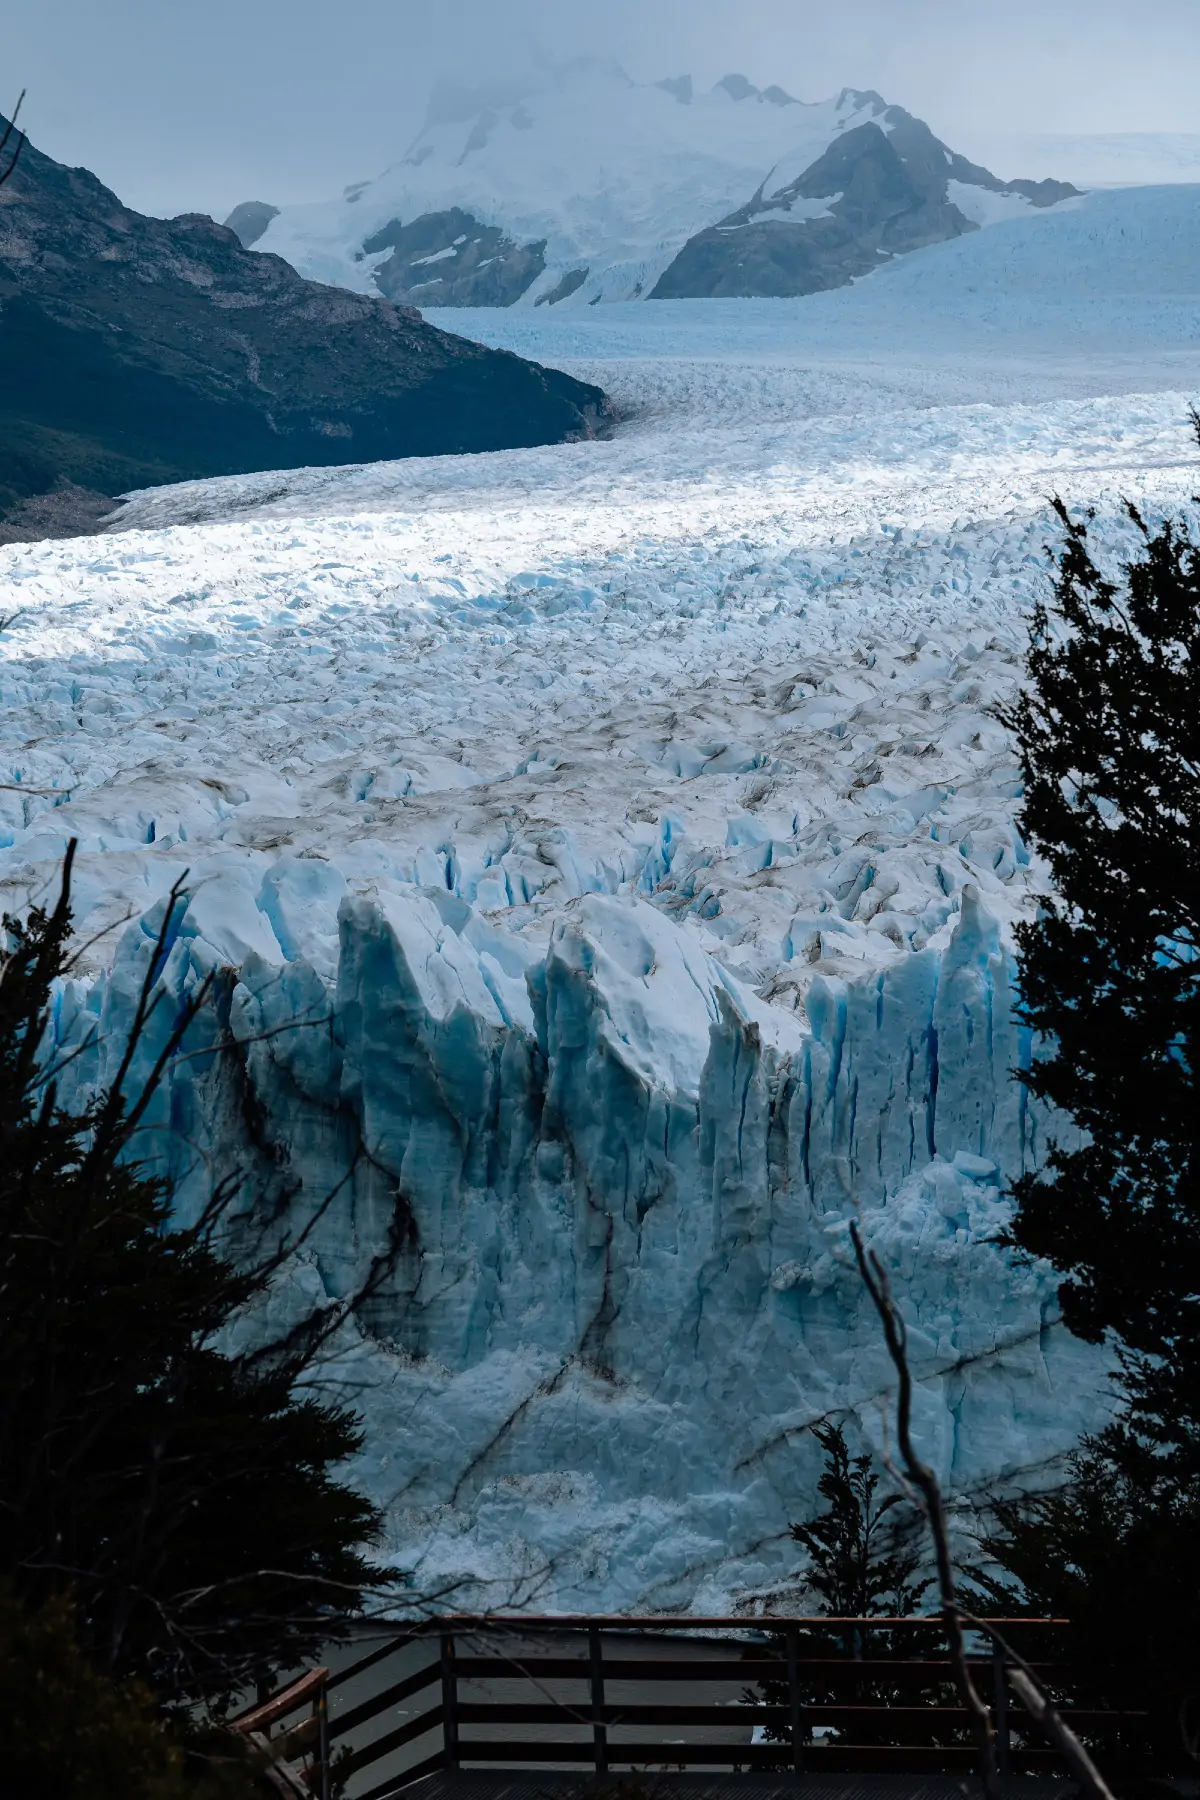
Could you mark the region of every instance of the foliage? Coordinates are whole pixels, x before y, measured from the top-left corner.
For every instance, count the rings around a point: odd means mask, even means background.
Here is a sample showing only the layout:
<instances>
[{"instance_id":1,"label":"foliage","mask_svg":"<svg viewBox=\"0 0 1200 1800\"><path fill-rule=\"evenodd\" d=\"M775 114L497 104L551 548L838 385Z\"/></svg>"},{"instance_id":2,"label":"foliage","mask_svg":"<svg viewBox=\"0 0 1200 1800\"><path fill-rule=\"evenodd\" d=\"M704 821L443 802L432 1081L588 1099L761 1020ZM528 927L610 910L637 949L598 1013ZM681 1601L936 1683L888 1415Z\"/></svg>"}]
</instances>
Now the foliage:
<instances>
[{"instance_id":1,"label":"foliage","mask_svg":"<svg viewBox=\"0 0 1200 1800\"><path fill-rule=\"evenodd\" d=\"M232 1194L223 1189L191 1227L173 1222L168 1187L141 1171L129 1155L153 1085L180 1046L206 996L203 987L177 1019L146 1087L128 1102L123 1088L154 1007L154 956L116 1082L82 1113L66 1113L56 1100L59 1069L44 1062L55 983L69 965L71 856L54 911L35 910L24 925L7 919L10 948L0 970L0 1570L18 1601L37 1612L69 1592L81 1647L108 1680L143 1680L166 1704L219 1703L280 1666L294 1666L319 1646L376 1580L362 1552L379 1530L376 1509L337 1478L337 1466L359 1446L359 1426L348 1409L319 1399L305 1377L321 1321L268 1348L222 1354L216 1336L264 1291L287 1248L248 1267L228 1255Z\"/></svg>"},{"instance_id":2,"label":"foliage","mask_svg":"<svg viewBox=\"0 0 1200 1800\"><path fill-rule=\"evenodd\" d=\"M1166 1773L1194 1768L1195 1754L1186 1744L1200 1726L1196 1713L1195 1646L1200 1628L1200 1482L1184 1483L1164 1470L1156 1453L1128 1429L1119 1427L1087 1442L1073 1460L1070 1484L1052 1493L997 1505L995 1529L983 1539L982 1549L1000 1574L974 1573L988 1609L1012 1614L1017 1608L1070 1622L1055 1638L1039 1635L1041 1653L1061 1657L1071 1676L1059 1698L1082 1708L1114 1708L1147 1716L1094 1739L1108 1769L1130 1762Z\"/></svg>"},{"instance_id":3,"label":"foliage","mask_svg":"<svg viewBox=\"0 0 1200 1800\"><path fill-rule=\"evenodd\" d=\"M851 1457L842 1425L820 1423L811 1428L826 1457L817 1492L827 1504L823 1512L791 1526L791 1536L806 1549L810 1560L803 1579L806 1592L818 1598L817 1613L835 1622L869 1617L908 1617L920 1611L930 1581L920 1577L922 1516L905 1495L895 1491L880 1495L881 1479L868 1452ZM916 1694L887 1675L886 1662L932 1652L941 1639L941 1627L932 1620L929 1629L901 1633L832 1622L828 1628L805 1626L798 1633L801 1663L842 1663L841 1671L801 1669L800 1701L803 1706L906 1704L945 1701L942 1689ZM927 1743L931 1733L910 1719L904 1724L877 1719L856 1724L850 1736L855 1743L901 1741L906 1729ZM786 1682L763 1681L756 1697L770 1705L787 1706L790 1696ZM785 1654L786 1640L774 1634L776 1653ZM768 1728L768 1737L780 1742L786 1733ZM833 1730L826 1739L836 1742L841 1731Z\"/></svg>"},{"instance_id":4,"label":"foliage","mask_svg":"<svg viewBox=\"0 0 1200 1800\"><path fill-rule=\"evenodd\" d=\"M813 1434L827 1458L817 1489L828 1509L810 1520L791 1525L791 1536L808 1551L810 1562L805 1577L806 1588L820 1598L820 1611L825 1615L845 1618L916 1613L930 1582L916 1578L922 1560L919 1544L920 1520L909 1501L898 1491L876 1498L881 1479L869 1453L850 1457L843 1426L824 1423L813 1426Z\"/></svg>"},{"instance_id":5,"label":"foliage","mask_svg":"<svg viewBox=\"0 0 1200 1800\"><path fill-rule=\"evenodd\" d=\"M1141 548L1114 580L1096 567L1087 526L1057 506L1064 533L1052 601L1037 608L1032 624L1028 687L1005 717L1018 738L1025 780L1023 830L1048 860L1056 894L1018 933L1022 1011L1046 1047L1021 1080L1080 1129L1077 1143L1052 1145L1045 1170L1015 1183L1014 1243L1060 1270L1063 1315L1074 1332L1095 1342L1111 1332L1120 1342L1125 1411L1109 1429L1083 1444L1065 1490L998 1510L998 1527L985 1547L1002 1568L991 1597L1011 1606L1014 1587L1034 1610L1071 1618L1065 1650L1085 1675L1077 1700L1147 1705L1154 1715L1155 1758L1169 1763L1183 1754L1176 1721L1197 1698L1194 1647L1200 1623L1200 1098L1195 1089L1200 1057L1200 548L1184 520L1152 526L1130 506Z\"/></svg>"},{"instance_id":6,"label":"foliage","mask_svg":"<svg viewBox=\"0 0 1200 1800\"><path fill-rule=\"evenodd\" d=\"M223 1757L212 1746L164 1730L151 1694L137 1683L116 1684L98 1672L77 1642L73 1607L67 1595L58 1594L30 1613L20 1606L7 1586L0 1584L0 1736L4 1745L4 1771L0 1784L5 1792L57 1800L247 1800L255 1790L250 1770L233 1746Z\"/></svg>"},{"instance_id":7,"label":"foliage","mask_svg":"<svg viewBox=\"0 0 1200 1800\"><path fill-rule=\"evenodd\" d=\"M1128 510L1145 546L1118 582L1103 576L1090 555L1087 527L1058 507L1065 533L1052 604L1038 606L1032 624L1028 687L1005 715L1019 742L1025 783L1022 827L1048 860L1057 897L1046 901L1038 919L1018 927L1022 1015L1049 1047L1020 1078L1034 1095L1068 1115L1087 1137L1072 1149L1054 1144L1045 1170L1018 1181L1015 1241L1065 1273L1060 1295L1067 1323L1092 1341L1113 1329L1138 1358L1138 1380L1149 1377L1145 1357L1185 1358L1200 1341L1200 983L1200 550L1184 524L1167 520L1154 532L1133 507ZM1182 1398L1194 1426L1197 1390L1191 1385Z\"/></svg>"}]
</instances>

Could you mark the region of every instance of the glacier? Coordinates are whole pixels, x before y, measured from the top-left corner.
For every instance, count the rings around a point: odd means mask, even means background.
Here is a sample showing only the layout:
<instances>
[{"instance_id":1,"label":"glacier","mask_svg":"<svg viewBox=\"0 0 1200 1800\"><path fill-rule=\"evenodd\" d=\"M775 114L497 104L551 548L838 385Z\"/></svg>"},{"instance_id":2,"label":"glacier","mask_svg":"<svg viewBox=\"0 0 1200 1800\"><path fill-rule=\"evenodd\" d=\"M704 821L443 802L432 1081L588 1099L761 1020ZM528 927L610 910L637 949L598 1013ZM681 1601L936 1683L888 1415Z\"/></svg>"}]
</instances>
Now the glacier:
<instances>
[{"instance_id":1,"label":"glacier","mask_svg":"<svg viewBox=\"0 0 1200 1800\"><path fill-rule=\"evenodd\" d=\"M903 1300L920 1377L918 1435L962 1514L993 1491L1052 1481L1078 1435L1107 1416L1110 1361L1058 1323L1053 1276L1002 1248L1006 1182L1042 1155L1050 1129L1009 1076L1034 1050L1014 1021L1012 926L1037 906L1047 875L1016 829L1020 771L993 707L1018 681L1029 607L1046 580L1050 492L1095 509L1096 552L1111 564L1130 543L1123 494L1154 515L1187 505L1196 482L1186 409L1200 373L1194 189L1094 197L1055 221L1006 221L819 302L680 302L565 316L492 314L490 336L601 376L627 420L608 443L198 483L131 496L108 534L0 550L0 888L11 911L50 891L66 839L77 836L79 961L53 1019L77 1092L109 1074L174 881L183 882L158 980L167 1005L212 973L214 998L160 1093L143 1152L169 1160L185 1209L234 1168L265 1229L313 1228L271 1301L278 1320L352 1292L394 1233L400 1252L385 1285L336 1338L328 1371L363 1410L367 1437L351 1472L388 1510L387 1557L465 1605L523 1599L542 1607L707 1609L786 1592L798 1572L787 1524L812 1505L819 1460L808 1426L832 1415L885 1453L889 1367L845 1241L857 1209ZM1063 241L1073 242L1090 296L1065 293Z\"/></svg>"},{"instance_id":2,"label":"glacier","mask_svg":"<svg viewBox=\"0 0 1200 1800\"><path fill-rule=\"evenodd\" d=\"M299 1225L332 1194L293 1276L326 1298L355 1291L399 1212L405 1225L397 1268L339 1347L337 1365L369 1422L368 1445L355 1474L388 1504L395 1556L414 1559L425 1584L473 1578L473 1597L523 1591L544 1605L713 1606L787 1581L789 1512L818 1471L806 1427L827 1416L855 1418L882 1445L890 1370L846 1247L847 1220L859 1213L904 1298L921 1385L920 1431L960 1502L984 1497L1018 1460L1025 1481L1061 1454L1070 1427L1103 1411L1103 1360L1060 1329L1045 1270L1015 1271L995 1240L1006 1218L1003 1177L1038 1156L1039 1130L1007 1072L1029 1052L1011 1015L1012 954L974 883L935 942L864 980L815 975L800 1016L766 1005L648 900L593 892L565 910L536 958L450 890L379 880L344 896L321 865L276 862L256 899L244 879L216 875L183 909L162 980L177 993L213 968L239 971L160 1098L153 1125L199 1203L231 1145L267 1216ZM125 935L113 970L59 1017L60 1047L78 1049L98 1021L100 1051L71 1067L83 1083L107 1071L152 947L153 914ZM327 987L288 927L301 919L317 939L315 962L337 942L336 977Z\"/></svg>"}]
</instances>

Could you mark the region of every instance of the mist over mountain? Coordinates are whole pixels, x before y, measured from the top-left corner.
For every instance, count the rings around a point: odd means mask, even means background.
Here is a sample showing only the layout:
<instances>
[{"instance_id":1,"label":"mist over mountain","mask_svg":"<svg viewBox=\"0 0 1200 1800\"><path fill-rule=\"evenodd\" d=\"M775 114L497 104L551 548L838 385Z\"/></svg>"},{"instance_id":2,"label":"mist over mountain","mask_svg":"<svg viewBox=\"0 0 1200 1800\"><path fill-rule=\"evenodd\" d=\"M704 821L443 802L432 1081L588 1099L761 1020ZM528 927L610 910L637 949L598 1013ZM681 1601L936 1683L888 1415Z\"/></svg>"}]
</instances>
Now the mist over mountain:
<instances>
[{"instance_id":1,"label":"mist over mountain","mask_svg":"<svg viewBox=\"0 0 1200 1800\"><path fill-rule=\"evenodd\" d=\"M484 89L439 85L421 129L400 159L375 180L353 184L334 202L271 210L260 203L237 208L228 221L246 243L282 255L308 276L420 306L578 306L631 299L801 295L843 285L896 256L1071 197L1077 190L1054 180L1001 179L949 148L922 122L874 92L846 88L833 99L809 105L775 83L760 87L732 73L701 94L687 74L638 85L615 62L587 59Z\"/></svg>"}]
</instances>

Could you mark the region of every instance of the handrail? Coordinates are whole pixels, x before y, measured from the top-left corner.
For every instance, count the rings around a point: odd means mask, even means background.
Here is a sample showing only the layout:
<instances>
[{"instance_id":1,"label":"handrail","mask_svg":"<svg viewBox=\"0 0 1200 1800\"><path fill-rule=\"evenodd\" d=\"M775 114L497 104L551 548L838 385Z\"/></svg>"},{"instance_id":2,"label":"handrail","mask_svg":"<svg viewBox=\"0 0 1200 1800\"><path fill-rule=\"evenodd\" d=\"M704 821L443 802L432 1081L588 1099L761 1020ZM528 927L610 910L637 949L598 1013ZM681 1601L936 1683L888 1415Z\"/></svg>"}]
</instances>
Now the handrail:
<instances>
[{"instance_id":1,"label":"handrail","mask_svg":"<svg viewBox=\"0 0 1200 1800\"><path fill-rule=\"evenodd\" d=\"M328 1668L318 1667L306 1673L264 1701L230 1718L227 1722L231 1728L243 1734L267 1728L311 1700L326 1684L329 1673Z\"/></svg>"},{"instance_id":2,"label":"handrail","mask_svg":"<svg viewBox=\"0 0 1200 1800\"><path fill-rule=\"evenodd\" d=\"M883 1615L700 1615L538 1614L500 1612L480 1614L441 1614L411 1621L396 1620L395 1630L414 1636L474 1628L547 1629L557 1631L585 1631L592 1627L615 1631L648 1631L671 1630L689 1633L699 1630L752 1631L772 1633L788 1626L823 1629L852 1627L886 1629L909 1626L942 1628L941 1614L887 1616ZM1000 1628L1025 1627L1066 1627L1070 1620L1061 1617L1023 1615L1011 1617L989 1617L987 1622Z\"/></svg>"},{"instance_id":3,"label":"handrail","mask_svg":"<svg viewBox=\"0 0 1200 1800\"><path fill-rule=\"evenodd\" d=\"M316 1667L228 1721L228 1726L268 1759L268 1771L281 1792L292 1794L298 1800L310 1795L316 1800L331 1800L332 1789L327 1688L329 1672L326 1667ZM292 1715L308 1703L311 1707L310 1717L272 1739L269 1728ZM310 1759L307 1769L293 1760L297 1753Z\"/></svg>"},{"instance_id":4,"label":"handrail","mask_svg":"<svg viewBox=\"0 0 1200 1800\"><path fill-rule=\"evenodd\" d=\"M669 1765L816 1771L965 1771L977 1758L966 1710L957 1704L952 1661L931 1653L928 1634L942 1630L940 1617L671 1616L458 1614L398 1623L394 1636L319 1683L322 1704L335 1688L351 1703L328 1714L322 1748L307 1777L328 1785L331 1747L351 1800L388 1800L430 1772L462 1766L561 1764L603 1774L612 1766ZM1008 1709L1006 1657L994 1643L969 1659L978 1676L991 1669L998 1762L1004 1771L1053 1771L1061 1766L1058 1751L1029 1743L1035 1728ZM741 1698L614 1698L614 1686L703 1688L715 1682L740 1692ZM315 1670L243 1717L277 1720L296 1710L323 1673ZM1146 1715L1064 1708L1065 1715L1097 1734L1134 1728ZM987 1621L1037 1636L1067 1625L1061 1618L1023 1618ZM671 1727L707 1734L704 1740L646 1736ZM887 1631L893 1654L870 1654L871 1634ZM364 1788L354 1779L387 1766L392 1773ZM363 1693L346 1693L347 1684L377 1671ZM772 1742L746 1742L754 1725L768 1729ZM424 1657L420 1666L387 1663L406 1654ZM1041 1660L1031 1666L1050 1674L1061 1665ZM818 1646L805 1638L818 1631L827 1640ZM661 1642L664 1631L678 1640L669 1648Z\"/></svg>"}]
</instances>

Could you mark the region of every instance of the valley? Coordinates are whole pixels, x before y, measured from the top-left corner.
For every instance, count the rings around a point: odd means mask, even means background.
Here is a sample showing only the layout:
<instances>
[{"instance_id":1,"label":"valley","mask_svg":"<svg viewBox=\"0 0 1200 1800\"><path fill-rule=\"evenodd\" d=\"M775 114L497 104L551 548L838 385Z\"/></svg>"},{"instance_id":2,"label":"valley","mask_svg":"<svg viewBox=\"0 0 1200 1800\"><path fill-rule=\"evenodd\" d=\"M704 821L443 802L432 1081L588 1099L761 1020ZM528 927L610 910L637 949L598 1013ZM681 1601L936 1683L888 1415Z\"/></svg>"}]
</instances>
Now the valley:
<instances>
[{"instance_id":1,"label":"valley","mask_svg":"<svg viewBox=\"0 0 1200 1800\"><path fill-rule=\"evenodd\" d=\"M1108 1361L1057 1324L1054 1279L997 1248L1005 1180L1043 1155L1048 1127L1008 1079L1031 1045L1012 1017L1012 923L1032 910L1047 878L1014 827L1019 771L992 704L1013 692L1053 529L1049 496L1095 508L1094 545L1111 565L1131 543L1123 496L1156 515L1188 504L1197 480L1187 409L1200 388L1200 189L1104 193L931 247L847 290L790 301L669 301L581 310L472 310L475 335L604 389L622 420L608 440L191 482L134 493L104 536L1 549L4 765L0 881L9 910L47 892L68 837L77 836L82 963L55 1020L62 1050L101 1037L71 1068L81 1088L104 1076L171 882L185 883L163 983L181 996L208 970L228 970L207 1049L171 1074L152 1139L194 1205L215 1168L232 1168L296 1219L336 1194L274 1302L349 1291L403 1209L410 1237L390 1284L337 1342L337 1368L368 1422L354 1477L388 1507L390 1555L482 1604L521 1594L543 1608L702 1608L785 1592L795 1567L786 1525L813 1497L812 1421L837 1415L878 1445L887 1366L845 1246L855 1207L904 1286L919 1376L921 1444L958 1500L1051 1480L1078 1433L1106 1417Z\"/></svg>"}]
</instances>

